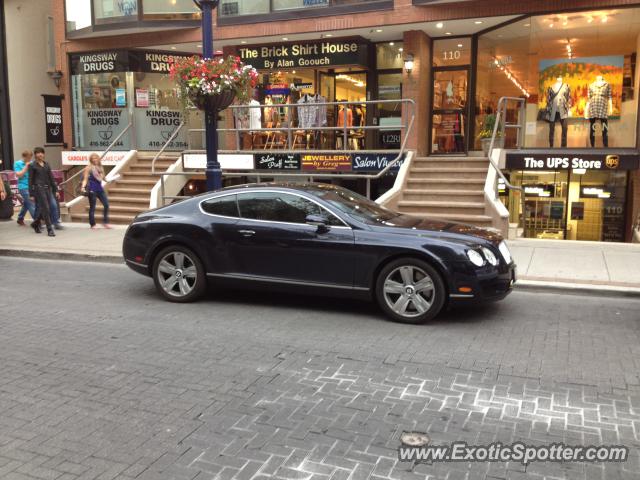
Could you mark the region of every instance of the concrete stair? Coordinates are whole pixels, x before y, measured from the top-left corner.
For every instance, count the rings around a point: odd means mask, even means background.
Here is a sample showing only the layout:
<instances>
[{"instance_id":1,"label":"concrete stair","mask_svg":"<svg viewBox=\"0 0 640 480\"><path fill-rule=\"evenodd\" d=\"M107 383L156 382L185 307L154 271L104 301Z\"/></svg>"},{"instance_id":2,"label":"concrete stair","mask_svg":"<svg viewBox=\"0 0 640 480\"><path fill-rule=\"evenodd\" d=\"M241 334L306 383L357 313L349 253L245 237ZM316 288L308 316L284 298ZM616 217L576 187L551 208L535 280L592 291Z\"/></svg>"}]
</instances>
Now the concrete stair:
<instances>
[{"instance_id":1,"label":"concrete stair","mask_svg":"<svg viewBox=\"0 0 640 480\"><path fill-rule=\"evenodd\" d=\"M418 157L412 162L405 187L396 207L399 212L421 217L467 223L483 227L492 227L492 218L485 214L485 206L484 187L489 166L488 159L481 157Z\"/></svg>"},{"instance_id":2,"label":"concrete stair","mask_svg":"<svg viewBox=\"0 0 640 480\"><path fill-rule=\"evenodd\" d=\"M127 167L125 171L120 173L120 178L107 187L110 209L109 215L111 224L129 224L139 214L149 209L151 190L160 178L156 175L152 175L152 161L155 156L155 152L139 152L136 159ZM163 172L177 160L178 155L165 154L156 161L156 172ZM76 213L71 213L72 222L88 222L89 212L88 201L83 210ZM95 219L98 224L102 223L103 215L103 207L98 199L96 208Z\"/></svg>"}]
</instances>

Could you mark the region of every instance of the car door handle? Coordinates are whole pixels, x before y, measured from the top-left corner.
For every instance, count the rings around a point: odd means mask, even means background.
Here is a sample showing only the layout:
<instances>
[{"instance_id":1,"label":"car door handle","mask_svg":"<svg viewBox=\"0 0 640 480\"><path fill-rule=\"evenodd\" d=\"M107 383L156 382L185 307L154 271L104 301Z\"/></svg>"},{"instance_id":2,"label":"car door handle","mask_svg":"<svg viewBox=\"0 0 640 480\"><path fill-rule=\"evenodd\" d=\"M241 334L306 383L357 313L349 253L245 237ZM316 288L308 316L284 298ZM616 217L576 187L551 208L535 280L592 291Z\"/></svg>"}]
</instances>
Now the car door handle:
<instances>
[{"instance_id":1,"label":"car door handle","mask_svg":"<svg viewBox=\"0 0 640 480\"><path fill-rule=\"evenodd\" d=\"M238 232L244 237L251 237L255 235L255 231L251 230L239 230Z\"/></svg>"}]
</instances>

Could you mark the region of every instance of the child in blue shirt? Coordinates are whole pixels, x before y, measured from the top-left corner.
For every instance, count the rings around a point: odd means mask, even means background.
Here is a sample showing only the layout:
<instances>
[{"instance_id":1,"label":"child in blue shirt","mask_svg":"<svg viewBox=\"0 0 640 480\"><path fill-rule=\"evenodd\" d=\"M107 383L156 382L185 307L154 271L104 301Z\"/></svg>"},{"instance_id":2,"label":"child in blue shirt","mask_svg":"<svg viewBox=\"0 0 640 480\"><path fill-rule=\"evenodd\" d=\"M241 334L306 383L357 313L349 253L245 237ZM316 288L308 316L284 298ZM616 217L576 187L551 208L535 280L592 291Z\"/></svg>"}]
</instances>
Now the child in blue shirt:
<instances>
[{"instance_id":1,"label":"child in blue shirt","mask_svg":"<svg viewBox=\"0 0 640 480\"><path fill-rule=\"evenodd\" d=\"M18 225L23 226L25 225L24 220L27 210L33 219L35 218L35 206L30 197L29 192L29 166L33 157L33 153L29 150L22 151L22 158L14 162L14 170L18 178L18 190L23 202L22 207L18 215L17 221Z\"/></svg>"}]
</instances>

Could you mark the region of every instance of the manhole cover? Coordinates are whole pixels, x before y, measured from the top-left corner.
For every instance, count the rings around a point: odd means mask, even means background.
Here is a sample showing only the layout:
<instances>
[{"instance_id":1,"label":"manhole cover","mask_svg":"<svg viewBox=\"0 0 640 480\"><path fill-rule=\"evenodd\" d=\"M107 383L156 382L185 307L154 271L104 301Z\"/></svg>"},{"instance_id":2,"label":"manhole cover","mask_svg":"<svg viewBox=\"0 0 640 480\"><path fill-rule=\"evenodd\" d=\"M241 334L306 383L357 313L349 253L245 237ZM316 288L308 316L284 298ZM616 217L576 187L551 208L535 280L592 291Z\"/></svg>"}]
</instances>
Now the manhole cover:
<instances>
[{"instance_id":1,"label":"manhole cover","mask_svg":"<svg viewBox=\"0 0 640 480\"><path fill-rule=\"evenodd\" d=\"M429 437L425 433L419 432L403 432L400 437L401 443L406 446L416 447L420 447L425 446L429 443Z\"/></svg>"}]
</instances>

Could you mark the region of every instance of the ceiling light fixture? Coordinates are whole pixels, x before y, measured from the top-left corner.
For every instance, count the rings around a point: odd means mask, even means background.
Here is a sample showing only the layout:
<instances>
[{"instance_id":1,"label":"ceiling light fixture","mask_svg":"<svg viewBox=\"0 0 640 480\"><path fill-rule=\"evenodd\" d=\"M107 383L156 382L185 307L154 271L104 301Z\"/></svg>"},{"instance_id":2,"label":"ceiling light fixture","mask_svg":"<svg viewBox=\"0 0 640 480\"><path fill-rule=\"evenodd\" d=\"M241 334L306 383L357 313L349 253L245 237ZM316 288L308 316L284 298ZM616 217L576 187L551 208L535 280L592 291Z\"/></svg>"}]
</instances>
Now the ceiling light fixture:
<instances>
[{"instance_id":1,"label":"ceiling light fixture","mask_svg":"<svg viewBox=\"0 0 640 480\"><path fill-rule=\"evenodd\" d=\"M478 20L478 21L473 22L477 25L483 24L483 22Z\"/></svg>"},{"instance_id":2,"label":"ceiling light fixture","mask_svg":"<svg viewBox=\"0 0 640 480\"><path fill-rule=\"evenodd\" d=\"M383 31L383 29L376 29L376 31L375 29L376 33L382 33Z\"/></svg>"},{"instance_id":3,"label":"ceiling light fixture","mask_svg":"<svg viewBox=\"0 0 640 480\"><path fill-rule=\"evenodd\" d=\"M177 50L177 47L173 46L172 45L171 50Z\"/></svg>"},{"instance_id":4,"label":"ceiling light fixture","mask_svg":"<svg viewBox=\"0 0 640 480\"><path fill-rule=\"evenodd\" d=\"M331 33L323 35L327 38L329 38L333 36L333 34L329 34Z\"/></svg>"},{"instance_id":5,"label":"ceiling light fixture","mask_svg":"<svg viewBox=\"0 0 640 480\"><path fill-rule=\"evenodd\" d=\"M603 23L607 23L608 19L607 15L603 15L601 19L602 24Z\"/></svg>"},{"instance_id":6,"label":"ceiling light fixture","mask_svg":"<svg viewBox=\"0 0 640 480\"><path fill-rule=\"evenodd\" d=\"M457 47L459 48L463 48L463 44L458 44Z\"/></svg>"},{"instance_id":7,"label":"ceiling light fixture","mask_svg":"<svg viewBox=\"0 0 640 480\"><path fill-rule=\"evenodd\" d=\"M395 45L394 42L390 42L389 44L390 46L394 46Z\"/></svg>"},{"instance_id":8,"label":"ceiling light fixture","mask_svg":"<svg viewBox=\"0 0 640 480\"><path fill-rule=\"evenodd\" d=\"M441 29L445 26L444 25L442 22L440 22L436 24L436 28Z\"/></svg>"},{"instance_id":9,"label":"ceiling light fixture","mask_svg":"<svg viewBox=\"0 0 640 480\"><path fill-rule=\"evenodd\" d=\"M444 34L449 36L453 34L450 32L447 32Z\"/></svg>"},{"instance_id":10,"label":"ceiling light fixture","mask_svg":"<svg viewBox=\"0 0 640 480\"><path fill-rule=\"evenodd\" d=\"M283 42L284 41L288 41L290 39L287 37L282 37Z\"/></svg>"}]
</instances>

